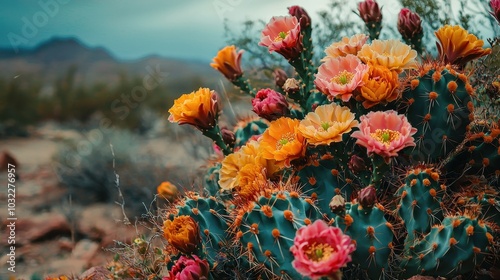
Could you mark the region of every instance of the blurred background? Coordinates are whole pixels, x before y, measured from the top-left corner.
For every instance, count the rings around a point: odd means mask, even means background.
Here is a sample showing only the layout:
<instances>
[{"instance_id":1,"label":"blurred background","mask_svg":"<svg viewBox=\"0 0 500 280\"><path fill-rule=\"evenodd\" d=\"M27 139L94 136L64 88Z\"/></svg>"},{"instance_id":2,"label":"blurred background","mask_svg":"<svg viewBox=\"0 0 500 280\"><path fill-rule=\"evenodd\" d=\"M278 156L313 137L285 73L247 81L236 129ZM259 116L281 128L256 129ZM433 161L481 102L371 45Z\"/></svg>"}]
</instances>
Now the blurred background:
<instances>
[{"instance_id":1,"label":"blurred background","mask_svg":"<svg viewBox=\"0 0 500 280\"><path fill-rule=\"evenodd\" d=\"M16 165L17 265L18 277L40 279L47 275L78 273L91 266L103 264L112 260L112 252L100 250L114 246L114 240L129 242L140 233L133 225L164 202L155 198L157 185L168 180L180 189L200 189L204 167L213 152L210 142L192 128L168 123L168 111L176 97L202 87L208 87L217 91L224 102L224 121L229 128L240 118L253 115L248 97L243 97L209 64L218 51L227 44L234 44L245 50L243 66L249 77L260 86L274 87L272 72L278 66L293 74L280 57L268 54L267 49L258 46L260 31L272 16L287 15L287 6L298 5L304 7L314 23L317 58L321 58L325 47L343 37L364 31L363 21L354 13L358 1L287 1L244 0L176 1L153 0L149 1L116 0L104 1L47 0L33 1L5 1L0 4L0 142L1 186L7 182L6 163ZM397 15L403 6L411 8L422 16L426 35L424 39L430 53L435 52L433 31L445 23L460 24L483 39L498 35L498 26L488 15L488 1L439 1L377 0L383 6L384 26L381 38L400 38L396 28ZM2 244L0 260L0 279L8 279L5 261L6 244ZM3 237L7 212L5 206L0 212ZM0 202L7 201L6 188L1 188ZM128 220L132 227L125 225Z\"/></svg>"}]
</instances>

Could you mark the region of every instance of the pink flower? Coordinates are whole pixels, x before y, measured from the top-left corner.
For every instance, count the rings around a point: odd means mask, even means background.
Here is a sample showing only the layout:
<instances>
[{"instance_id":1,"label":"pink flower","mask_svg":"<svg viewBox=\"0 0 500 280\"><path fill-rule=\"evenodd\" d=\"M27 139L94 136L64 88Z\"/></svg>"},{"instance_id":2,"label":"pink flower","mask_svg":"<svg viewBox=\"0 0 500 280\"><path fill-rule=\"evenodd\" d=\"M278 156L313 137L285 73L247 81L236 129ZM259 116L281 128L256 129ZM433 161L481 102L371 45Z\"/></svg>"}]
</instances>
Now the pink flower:
<instances>
[{"instance_id":1,"label":"pink flower","mask_svg":"<svg viewBox=\"0 0 500 280\"><path fill-rule=\"evenodd\" d=\"M490 3L491 9L492 7L492 12L490 12L495 18L500 25L500 0L491 0Z\"/></svg>"},{"instance_id":2,"label":"pink flower","mask_svg":"<svg viewBox=\"0 0 500 280\"><path fill-rule=\"evenodd\" d=\"M382 111L371 112L364 116L360 117L359 131L355 131L351 136L357 139L356 144L366 147L368 154L374 153L383 157L388 164L390 162L390 158L398 155L398 152L406 147L415 146L414 138L412 137L417 131L417 129L412 127L405 115L398 115L396 111L390 110L391 111L381 112Z\"/></svg>"},{"instance_id":3,"label":"pink flower","mask_svg":"<svg viewBox=\"0 0 500 280\"><path fill-rule=\"evenodd\" d=\"M255 97L252 101L253 110L257 115L270 121L275 120L289 113L288 103L283 95L271 89L263 89L256 93Z\"/></svg>"},{"instance_id":4,"label":"pink flower","mask_svg":"<svg viewBox=\"0 0 500 280\"><path fill-rule=\"evenodd\" d=\"M341 274L340 269L346 266L351 260L351 254L356 248L352 242L350 237L342 233L340 229L336 227L331 227L321 220L316 220L315 222L298 230L294 239L294 244L290 249L294 257L292 264L295 269L302 275L313 279L318 279L322 277L332 277L340 279Z\"/></svg>"},{"instance_id":5,"label":"pink flower","mask_svg":"<svg viewBox=\"0 0 500 280\"><path fill-rule=\"evenodd\" d=\"M416 36L419 36L423 32L421 24L421 19L418 14L413 12L407 8L403 8L400 12L398 16L398 21L397 26L398 30L402 36L406 40L411 39Z\"/></svg>"},{"instance_id":6,"label":"pink flower","mask_svg":"<svg viewBox=\"0 0 500 280\"><path fill-rule=\"evenodd\" d=\"M277 52L287 59L293 59L299 56L303 49L301 31L299 22L295 16L282 17L273 17L262 32L262 36L259 45L262 46L268 47L270 53L275 51Z\"/></svg>"},{"instance_id":7,"label":"pink flower","mask_svg":"<svg viewBox=\"0 0 500 280\"><path fill-rule=\"evenodd\" d=\"M366 0L358 3L358 9L360 17L362 18L365 23L377 23L382 21L382 17L381 10L377 2L373 0Z\"/></svg>"},{"instance_id":8,"label":"pink flower","mask_svg":"<svg viewBox=\"0 0 500 280\"><path fill-rule=\"evenodd\" d=\"M183 256L180 257L170 271L170 275L162 279L164 280L207 280L209 275L209 265L207 261L199 259L196 255L192 255L193 259Z\"/></svg>"},{"instance_id":9,"label":"pink flower","mask_svg":"<svg viewBox=\"0 0 500 280\"><path fill-rule=\"evenodd\" d=\"M369 70L368 66L364 64L354 55L348 54L347 56L328 59L319 67L314 83L320 91L327 95L329 100L332 100L336 97L342 99L342 101L347 102L351 97L354 90L363 84L363 77Z\"/></svg>"}]
</instances>

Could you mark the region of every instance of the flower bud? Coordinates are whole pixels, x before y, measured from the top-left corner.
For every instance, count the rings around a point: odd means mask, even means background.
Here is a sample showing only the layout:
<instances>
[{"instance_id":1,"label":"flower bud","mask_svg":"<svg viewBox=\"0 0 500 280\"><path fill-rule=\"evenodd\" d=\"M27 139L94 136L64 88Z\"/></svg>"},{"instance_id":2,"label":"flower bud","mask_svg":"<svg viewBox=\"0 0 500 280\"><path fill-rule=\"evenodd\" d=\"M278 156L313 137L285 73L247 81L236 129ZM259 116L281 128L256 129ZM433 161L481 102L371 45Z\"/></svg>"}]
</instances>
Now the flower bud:
<instances>
[{"instance_id":1,"label":"flower bud","mask_svg":"<svg viewBox=\"0 0 500 280\"><path fill-rule=\"evenodd\" d=\"M492 10L490 13L497 21L500 25L500 0L491 0L490 2L490 6Z\"/></svg>"},{"instance_id":2,"label":"flower bud","mask_svg":"<svg viewBox=\"0 0 500 280\"><path fill-rule=\"evenodd\" d=\"M178 196L179 192L177 187L171 183L169 182L162 182L157 188L157 192L158 196L169 201L173 201Z\"/></svg>"},{"instance_id":3,"label":"flower bud","mask_svg":"<svg viewBox=\"0 0 500 280\"><path fill-rule=\"evenodd\" d=\"M173 220L166 220L163 226L164 236L170 244L182 253L189 254L195 251L201 240L199 229L198 225L194 219L187 215L176 216Z\"/></svg>"},{"instance_id":4,"label":"flower bud","mask_svg":"<svg viewBox=\"0 0 500 280\"><path fill-rule=\"evenodd\" d=\"M232 148L233 148L236 140L234 132L226 128L221 128L221 132L224 143L228 146Z\"/></svg>"},{"instance_id":5,"label":"flower bud","mask_svg":"<svg viewBox=\"0 0 500 280\"><path fill-rule=\"evenodd\" d=\"M398 21L397 26L398 30L405 40L409 40L415 37L420 36L423 34L421 23L421 19L418 14L413 12L407 8L403 8L400 12L398 16Z\"/></svg>"},{"instance_id":6,"label":"flower bud","mask_svg":"<svg viewBox=\"0 0 500 280\"><path fill-rule=\"evenodd\" d=\"M232 45L233 46L227 46L220 50L214 58L210 66L215 69L224 75L228 80L232 81L243 75L241 67L241 61L243 50L237 51L236 47Z\"/></svg>"},{"instance_id":7,"label":"flower bud","mask_svg":"<svg viewBox=\"0 0 500 280\"><path fill-rule=\"evenodd\" d=\"M275 84L278 88L282 88L288 78L287 74L286 73L283 69L279 68L276 68L273 73L275 82Z\"/></svg>"},{"instance_id":8,"label":"flower bud","mask_svg":"<svg viewBox=\"0 0 500 280\"><path fill-rule=\"evenodd\" d=\"M288 8L290 16L295 16L299 21L300 22L301 30L305 30L305 28L311 25L311 19L308 14L302 7L296 5Z\"/></svg>"},{"instance_id":9,"label":"flower bud","mask_svg":"<svg viewBox=\"0 0 500 280\"><path fill-rule=\"evenodd\" d=\"M377 201L377 197L376 190L373 186L374 185L370 185L360 190L358 196L358 201L361 206L366 209L369 209L373 207Z\"/></svg>"},{"instance_id":10,"label":"flower bud","mask_svg":"<svg viewBox=\"0 0 500 280\"><path fill-rule=\"evenodd\" d=\"M378 23L382 21L382 17L381 10L377 2L373 0L365 0L365 1L358 3L358 8L359 14L363 21L368 24L369 23Z\"/></svg>"},{"instance_id":11,"label":"flower bud","mask_svg":"<svg viewBox=\"0 0 500 280\"><path fill-rule=\"evenodd\" d=\"M340 195L335 195L331 200L329 204L329 206L332 212L335 213L341 213L345 211L345 199Z\"/></svg>"},{"instance_id":12,"label":"flower bud","mask_svg":"<svg viewBox=\"0 0 500 280\"><path fill-rule=\"evenodd\" d=\"M258 92L253 100L252 99L253 110L257 115L270 121L272 121L289 114L288 102L286 100L285 96L271 89L263 89Z\"/></svg>"},{"instance_id":13,"label":"flower bud","mask_svg":"<svg viewBox=\"0 0 500 280\"><path fill-rule=\"evenodd\" d=\"M282 88L286 93L291 94L297 93L300 89L300 85L298 81L297 80L293 78L290 78L286 80L285 83Z\"/></svg>"},{"instance_id":14,"label":"flower bud","mask_svg":"<svg viewBox=\"0 0 500 280\"><path fill-rule=\"evenodd\" d=\"M363 158L360 157L356 155L352 155L348 163L348 166L351 171L355 174L358 174L363 171L366 170L366 165L363 159Z\"/></svg>"},{"instance_id":15,"label":"flower bud","mask_svg":"<svg viewBox=\"0 0 500 280\"><path fill-rule=\"evenodd\" d=\"M186 256L182 256L177 260L175 264L170 271L169 276L163 278L163 280L175 280L179 279L188 280L207 280L209 276L209 265L207 260L201 260L197 255L192 255L192 259Z\"/></svg>"}]
</instances>

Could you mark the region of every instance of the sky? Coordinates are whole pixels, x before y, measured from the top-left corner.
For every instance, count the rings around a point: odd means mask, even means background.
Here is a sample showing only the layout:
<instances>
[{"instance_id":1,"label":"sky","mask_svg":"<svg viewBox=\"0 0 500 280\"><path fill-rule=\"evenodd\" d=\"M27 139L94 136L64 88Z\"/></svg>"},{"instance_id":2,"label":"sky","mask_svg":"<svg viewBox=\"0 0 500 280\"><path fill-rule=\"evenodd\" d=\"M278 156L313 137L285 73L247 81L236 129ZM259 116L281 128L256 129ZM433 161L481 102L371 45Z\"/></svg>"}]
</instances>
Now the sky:
<instances>
[{"instance_id":1,"label":"sky","mask_svg":"<svg viewBox=\"0 0 500 280\"><path fill-rule=\"evenodd\" d=\"M123 59L135 59L154 54L176 58L209 61L225 44L223 19L228 19L231 26L237 26L247 19L268 21L272 16L286 15L288 6L299 5L305 8L314 20L318 11L327 9L330 1L326 0L168 0L149 0L145 1L127 0L109 0L105 1L89 0L19 0L15 1L3 1L0 5L0 47L15 49L30 48L55 36L62 37L75 37L84 43L92 47L102 46L108 49L117 57ZM396 15L400 7L389 6L384 9L384 15ZM357 1L349 1L354 8Z\"/></svg>"}]
</instances>

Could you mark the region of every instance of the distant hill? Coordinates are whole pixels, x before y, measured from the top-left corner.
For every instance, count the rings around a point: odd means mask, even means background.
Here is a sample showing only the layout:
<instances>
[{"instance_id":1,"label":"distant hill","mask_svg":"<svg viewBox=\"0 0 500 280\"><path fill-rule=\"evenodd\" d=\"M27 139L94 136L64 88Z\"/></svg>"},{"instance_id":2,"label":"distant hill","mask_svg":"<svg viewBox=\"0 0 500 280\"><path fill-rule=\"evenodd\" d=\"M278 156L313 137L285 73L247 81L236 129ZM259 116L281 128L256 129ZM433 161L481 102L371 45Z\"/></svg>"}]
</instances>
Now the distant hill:
<instances>
[{"instance_id":1,"label":"distant hill","mask_svg":"<svg viewBox=\"0 0 500 280\"><path fill-rule=\"evenodd\" d=\"M159 71L163 73L168 73L168 80L187 80L191 78L201 78L205 81L216 81L222 77L206 63L167 58L158 56L151 56L130 61L116 59L107 49L100 47L91 47L87 46L75 38L53 38L31 49L20 50L16 53L11 49L0 49L0 78L9 79L17 76L37 79L48 85L62 76L72 67L76 67L76 83L87 85L98 83L114 84L118 81L121 74L125 74L130 77L134 76L143 77L155 71Z\"/></svg>"}]
</instances>

